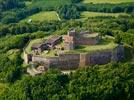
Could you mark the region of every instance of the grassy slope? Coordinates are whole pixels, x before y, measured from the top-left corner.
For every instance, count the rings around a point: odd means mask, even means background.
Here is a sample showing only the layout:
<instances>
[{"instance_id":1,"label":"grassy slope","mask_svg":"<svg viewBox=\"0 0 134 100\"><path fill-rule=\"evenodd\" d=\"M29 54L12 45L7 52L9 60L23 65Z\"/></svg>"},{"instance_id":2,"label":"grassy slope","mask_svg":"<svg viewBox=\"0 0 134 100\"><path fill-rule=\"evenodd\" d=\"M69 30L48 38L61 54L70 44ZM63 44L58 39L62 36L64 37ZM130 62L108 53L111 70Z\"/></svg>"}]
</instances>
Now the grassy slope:
<instances>
[{"instance_id":1,"label":"grassy slope","mask_svg":"<svg viewBox=\"0 0 134 100\"><path fill-rule=\"evenodd\" d=\"M44 11L46 12L41 12L28 17L28 18L25 19L20 22L29 21L27 20L32 19L32 21L40 21L41 22L47 20L47 21L52 20L58 20L58 17L56 12L54 11L48 11L50 12L46 11L48 12Z\"/></svg>"},{"instance_id":2,"label":"grassy slope","mask_svg":"<svg viewBox=\"0 0 134 100\"><path fill-rule=\"evenodd\" d=\"M92 3L90 2L95 3L123 3L130 2L134 2L134 0L85 0L82 2L87 3Z\"/></svg>"},{"instance_id":3,"label":"grassy slope","mask_svg":"<svg viewBox=\"0 0 134 100\"><path fill-rule=\"evenodd\" d=\"M81 13L81 18L95 17L98 16L111 16L118 17L120 15L127 15L129 14L121 13L106 13L94 12L90 12L86 11Z\"/></svg>"}]
</instances>

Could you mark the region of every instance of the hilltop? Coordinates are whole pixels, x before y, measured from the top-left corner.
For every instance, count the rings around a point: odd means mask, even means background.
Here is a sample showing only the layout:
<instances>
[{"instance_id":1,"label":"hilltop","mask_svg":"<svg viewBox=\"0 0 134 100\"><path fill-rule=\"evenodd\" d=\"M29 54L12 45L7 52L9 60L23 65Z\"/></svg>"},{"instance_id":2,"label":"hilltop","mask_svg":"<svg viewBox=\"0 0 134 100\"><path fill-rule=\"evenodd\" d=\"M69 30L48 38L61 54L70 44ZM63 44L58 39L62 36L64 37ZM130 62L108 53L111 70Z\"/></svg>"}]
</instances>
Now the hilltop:
<instances>
[{"instance_id":1,"label":"hilltop","mask_svg":"<svg viewBox=\"0 0 134 100\"><path fill-rule=\"evenodd\" d=\"M0 0L0 100L90 100L88 99L95 100L133 100L134 98L134 25L134 0Z\"/></svg>"}]
</instances>

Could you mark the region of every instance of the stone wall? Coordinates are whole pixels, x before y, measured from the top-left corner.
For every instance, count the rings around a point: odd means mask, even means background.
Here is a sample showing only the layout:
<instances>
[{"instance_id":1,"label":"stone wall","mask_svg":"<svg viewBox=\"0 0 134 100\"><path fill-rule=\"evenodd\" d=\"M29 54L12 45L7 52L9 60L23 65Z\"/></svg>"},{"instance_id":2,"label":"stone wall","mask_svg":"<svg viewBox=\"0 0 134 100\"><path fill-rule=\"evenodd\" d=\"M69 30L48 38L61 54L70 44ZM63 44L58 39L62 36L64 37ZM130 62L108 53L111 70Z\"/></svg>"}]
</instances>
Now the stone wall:
<instances>
[{"instance_id":1,"label":"stone wall","mask_svg":"<svg viewBox=\"0 0 134 100\"><path fill-rule=\"evenodd\" d=\"M81 67L89 65L93 65L97 64L101 65L102 64L106 64L112 62L116 62L120 61L124 59L124 50L123 46L119 46L114 49L112 50L106 50L93 52L89 54L80 54L80 62L79 66Z\"/></svg>"},{"instance_id":2,"label":"stone wall","mask_svg":"<svg viewBox=\"0 0 134 100\"><path fill-rule=\"evenodd\" d=\"M97 52L88 53L72 54L60 54L59 57L46 57L36 56L32 56L32 57L32 62L42 62L48 66L48 67L53 68L58 68L63 70L74 69L78 68L79 67L84 67L89 65L102 64L106 64L112 61L119 61L123 59L124 55L123 56L124 52L124 48L121 46L116 47L115 49L111 50L95 51ZM28 58L30 57L27 57L28 59L29 60L31 60L31 59ZM25 61L28 62L29 62L29 61Z\"/></svg>"},{"instance_id":3,"label":"stone wall","mask_svg":"<svg viewBox=\"0 0 134 100\"><path fill-rule=\"evenodd\" d=\"M81 52L80 57L79 67L83 67L87 65L86 63L87 57L88 55L86 53L82 53ZM89 59L88 59L89 61L91 60Z\"/></svg>"},{"instance_id":4,"label":"stone wall","mask_svg":"<svg viewBox=\"0 0 134 100\"><path fill-rule=\"evenodd\" d=\"M114 61L120 61L124 59L124 47L121 45L120 45L117 47L112 51L112 55L111 60Z\"/></svg>"},{"instance_id":5,"label":"stone wall","mask_svg":"<svg viewBox=\"0 0 134 100\"><path fill-rule=\"evenodd\" d=\"M111 62L111 56L112 58L111 50L108 50L104 51L100 51L91 53L86 55L86 63L85 61L86 65L90 65L101 64L106 64L110 62Z\"/></svg>"},{"instance_id":6,"label":"stone wall","mask_svg":"<svg viewBox=\"0 0 134 100\"><path fill-rule=\"evenodd\" d=\"M58 68L64 70L74 69L78 68L79 64L79 54L60 54L59 57L51 57L47 59L49 59L50 67L53 68Z\"/></svg>"},{"instance_id":7,"label":"stone wall","mask_svg":"<svg viewBox=\"0 0 134 100\"><path fill-rule=\"evenodd\" d=\"M64 70L70 69L74 69L78 68L80 59L80 54L60 54L59 57L60 64L59 68L62 69L66 69Z\"/></svg>"},{"instance_id":8,"label":"stone wall","mask_svg":"<svg viewBox=\"0 0 134 100\"><path fill-rule=\"evenodd\" d=\"M76 38L75 43L77 45L94 45L98 43L99 39L98 37L94 38L89 38L79 37L81 38Z\"/></svg>"},{"instance_id":9,"label":"stone wall","mask_svg":"<svg viewBox=\"0 0 134 100\"><path fill-rule=\"evenodd\" d=\"M34 56L36 55L32 56L32 61L35 62L48 62L48 59L44 57L40 56Z\"/></svg>"}]
</instances>

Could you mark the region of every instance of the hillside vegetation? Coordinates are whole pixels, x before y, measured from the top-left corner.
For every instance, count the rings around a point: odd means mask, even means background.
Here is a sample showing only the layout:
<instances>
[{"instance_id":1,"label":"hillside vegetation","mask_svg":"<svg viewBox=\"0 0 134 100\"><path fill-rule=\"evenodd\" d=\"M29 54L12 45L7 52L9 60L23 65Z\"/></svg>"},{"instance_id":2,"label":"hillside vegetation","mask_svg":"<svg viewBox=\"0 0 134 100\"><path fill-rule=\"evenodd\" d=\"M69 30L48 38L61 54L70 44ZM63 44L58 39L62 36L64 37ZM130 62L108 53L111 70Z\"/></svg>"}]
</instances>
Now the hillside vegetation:
<instances>
[{"instance_id":1,"label":"hillside vegetation","mask_svg":"<svg viewBox=\"0 0 134 100\"><path fill-rule=\"evenodd\" d=\"M134 1L132 0L67 0L0 0L0 100L134 100ZM31 63L24 66L24 61L22 57L24 50L29 52L32 44L39 42L42 38L46 38L52 35L65 35L70 28L75 28L78 32L83 31L88 31L100 33L100 37L111 37L112 41L110 44L110 38L105 41L101 41L97 46L85 46L81 46L77 47L77 50L85 50L84 52L88 50L101 50L109 48L114 48L116 44L124 46L124 57L125 59L121 62L112 62L106 65L100 65L86 66L86 68L80 68L74 71L69 74L63 74L60 70L56 69L50 69L42 74L34 77L31 77L27 72L27 67L31 66ZM61 19L61 20L57 17L57 13ZM33 20L28 23L29 19Z\"/></svg>"},{"instance_id":2,"label":"hillside vegetation","mask_svg":"<svg viewBox=\"0 0 134 100\"><path fill-rule=\"evenodd\" d=\"M119 63L121 64L110 64L101 66L97 66L99 65L93 67L80 69L68 75L61 74L59 70L50 70L48 71L44 74L40 76L34 77L30 77L26 76L24 77L8 88L5 89L0 95L0 99L2 100L6 97L6 100L19 100L17 99L24 100L28 99L30 100L34 99L45 100L50 100L52 99L57 100L61 99L62 100L90 100L88 99L95 100L106 100L110 99L111 100L115 99L122 100L133 100L134 96L134 72L133 74L134 68L134 64L130 63L131 64L125 63L126 64Z\"/></svg>"},{"instance_id":3,"label":"hillside vegetation","mask_svg":"<svg viewBox=\"0 0 134 100\"><path fill-rule=\"evenodd\" d=\"M36 7L40 6L43 10L46 10L51 9L49 10L57 9L55 8L63 5L70 4L71 2L71 0L33 0L32 3L31 2L28 6Z\"/></svg>"},{"instance_id":4,"label":"hillside vegetation","mask_svg":"<svg viewBox=\"0 0 134 100\"><path fill-rule=\"evenodd\" d=\"M82 2L87 3L121 3L134 2L133 0L85 0Z\"/></svg>"},{"instance_id":5,"label":"hillside vegetation","mask_svg":"<svg viewBox=\"0 0 134 100\"><path fill-rule=\"evenodd\" d=\"M110 16L114 17L123 16L129 16L129 14L123 13L108 13L94 12L90 12L86 11L81 13L81 18L95 17L100 16Z\"/></svg>"}]
</instances>

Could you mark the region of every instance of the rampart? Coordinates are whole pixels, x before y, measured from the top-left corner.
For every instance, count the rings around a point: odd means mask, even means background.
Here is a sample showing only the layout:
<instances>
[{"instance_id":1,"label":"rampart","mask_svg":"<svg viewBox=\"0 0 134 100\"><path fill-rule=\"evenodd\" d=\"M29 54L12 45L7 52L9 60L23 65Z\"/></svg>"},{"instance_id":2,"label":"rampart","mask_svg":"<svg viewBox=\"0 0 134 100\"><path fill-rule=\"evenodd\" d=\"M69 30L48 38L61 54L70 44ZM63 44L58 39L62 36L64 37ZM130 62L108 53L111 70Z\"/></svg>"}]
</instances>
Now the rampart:
<instances>
[{"instance_id":1,"label":"rampart","mask_svg":"<svg viewBox=\"0 0 134 100\"><path fill-rule=\"evenodd\" d=\"M43 62L45 67L46 66L52 68L58 68L63 70L74 69L78 68L79 67L83 67L91 65L100 64L106 64L113 61L116 62L122 60L124 57L124 50L123 46L119 46L115 48L110 50L96 51L88 53L71 54L61 54L57 57L44 57L31 55L27 54L27 57L25 53L25 59L24 59L26 63L29 63L30 61L35 62Z\"/></svg>"}]
</instances>

